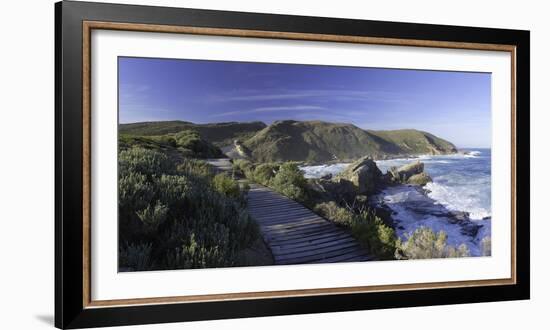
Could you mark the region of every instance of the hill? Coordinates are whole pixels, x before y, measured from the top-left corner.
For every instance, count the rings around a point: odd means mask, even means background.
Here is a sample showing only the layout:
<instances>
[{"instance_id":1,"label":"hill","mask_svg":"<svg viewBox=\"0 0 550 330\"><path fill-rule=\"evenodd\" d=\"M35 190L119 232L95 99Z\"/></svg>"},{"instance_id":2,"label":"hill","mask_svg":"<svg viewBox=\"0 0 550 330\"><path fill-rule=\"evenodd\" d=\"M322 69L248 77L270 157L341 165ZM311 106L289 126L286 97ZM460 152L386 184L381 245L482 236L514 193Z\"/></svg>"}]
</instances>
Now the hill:
<instances>
[{"instance_id":1,"label":"hill","mask_svg":"<svg viewBox=\"0 0 550 330\"><path fill-rule=\"evenodd\" d=\"M184 130L177 133L173 133L162 135L143 136L123 134L119 134L118 145L121 151L134 147L138 147L151 150L162 152L175 161L180 162L184 157L199 158L221 158L226 157L222 152L220 148L201 138L197 132L188 130Z\"/></svg>"},{"instance_id":2,"label":"hill","mask_svg":"<svg viewBox=\"0 0 550 330\"><path fill-rule=\"evenodd\" d=\"M327 162L332 161L347 161L369 156L378 159L425 154L444 154L453 153L457 151L453 144L429 133L410 129L405 130L383 131L364 130L352 124L330 123L319 121L298 121L287 120L283 121L277 121L263 129L247 140L242 143L250 151L252 159L259 162L287 161Z\"/></svg>"},{"instance_id":3,"label":"hill","mask_svg":"<svg viewBox=\"0 0 550 330\"><path fill-rule=\"evenodd\" d=\"M203 124L199 124L183 121L159 121L157 122L144 122L125 124L119 124L119 134L142 136L157 136L176 133L186 130L190 131L194 131L198 133L202 139L206 140L220 147L226 146L232 144L234 140L239 139L243 140L249 138L267 126L262 122L234 122Z\"/></svg>"},{"instance_id":4,"label":"hill","mask_svg":"<svg viewBox=\"0 0 550 330\"><path fill-rule=\"evenodd\" d=\"M367 130L372 134L376 135L386 141L395 145L400 149L399 154L409 155L426 154L433 154L431 155L456 153L457 151L456 147L450 142L429 133L412 129L403 129L401 130L395 130L379 131Z\"/></svg>"}]
</instances>

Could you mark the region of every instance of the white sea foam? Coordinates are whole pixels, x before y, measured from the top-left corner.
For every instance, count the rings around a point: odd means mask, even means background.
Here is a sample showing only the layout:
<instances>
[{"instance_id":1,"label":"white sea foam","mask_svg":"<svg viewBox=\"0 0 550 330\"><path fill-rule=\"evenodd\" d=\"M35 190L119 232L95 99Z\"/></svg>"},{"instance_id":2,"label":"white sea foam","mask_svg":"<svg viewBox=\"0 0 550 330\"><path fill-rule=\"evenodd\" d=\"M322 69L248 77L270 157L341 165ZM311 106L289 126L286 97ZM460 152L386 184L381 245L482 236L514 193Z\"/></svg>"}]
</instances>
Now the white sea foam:
<instances>
[{"instance_id":1,"label":"white sea foam","mask_svg":"<svg viewBox=\"0 0 550 330\"><path fill-rule=\"evenodd\" d=\"M300 168L304 173L304 178L319 178L324 176L328 174L335 175L343 171L350 163L337 163L335 164L320 165L308 166L301 166Z\"/></svg>"},{"instance_id":2,"label":"white sea foam","mask_svg":"<svg viewBox=\"0 0 550 330\"><path fill-rule=\"evenodd\" d=\"M421 227L426 227L430 228L435 232L444 231L447 235L447 244L454 246L458 246L465 243L473 257L481 254L480 248L481 240L485 237L491 235L491 219L477 221L480 226L477 234L473 237L463 232L462 226L458 223L454 221L447 221L447 217L441 216L441 209L445 206L434 204L430 204L430 200L416 188L409 186L394 186L384 190L378 197L382 199L387 206L391 208L394 212L392 216L397 223L396 232L399 237L406 240L413 231Z\"/></svg>"},{"instance_id":3,"label":"white sea foam","mask_svg":"<svg viewBox=\"0 0 550 330\"><path fill-rule=\"evenodd\" d=\"M487 193L482 191L483 189L476 189L477 187L471 185L463 186L454 186L444 185L437 182L430 182L424 188L429 191L428 196L433 199L438 203L453 211L459 211L468 212L471 220L480 220L492 216L490 211L485 205L484 200L488 197L483 195Z\"/></svg>"}]
</instances>

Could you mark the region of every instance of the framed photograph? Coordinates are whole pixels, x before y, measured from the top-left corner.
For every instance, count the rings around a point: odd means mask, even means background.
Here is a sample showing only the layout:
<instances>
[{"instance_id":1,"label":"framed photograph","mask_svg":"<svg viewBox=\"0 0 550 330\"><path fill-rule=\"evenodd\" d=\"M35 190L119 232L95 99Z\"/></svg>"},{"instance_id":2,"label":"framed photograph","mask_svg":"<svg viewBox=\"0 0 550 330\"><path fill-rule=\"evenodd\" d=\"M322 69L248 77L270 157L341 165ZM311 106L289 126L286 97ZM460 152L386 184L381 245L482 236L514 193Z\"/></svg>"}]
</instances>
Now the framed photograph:
<instances>
[{"instance_id":1,"label":"framed photograph","mask_svg":"<svg viewBox=\"0 0 550 330\"><path fill-rule=\"evenodd\" d=\"M529 298L529 31L511 30L108 4L64 1L56 4L56 327L73 328L169 322L525 299Z\"/></svg>"}]
</instances>

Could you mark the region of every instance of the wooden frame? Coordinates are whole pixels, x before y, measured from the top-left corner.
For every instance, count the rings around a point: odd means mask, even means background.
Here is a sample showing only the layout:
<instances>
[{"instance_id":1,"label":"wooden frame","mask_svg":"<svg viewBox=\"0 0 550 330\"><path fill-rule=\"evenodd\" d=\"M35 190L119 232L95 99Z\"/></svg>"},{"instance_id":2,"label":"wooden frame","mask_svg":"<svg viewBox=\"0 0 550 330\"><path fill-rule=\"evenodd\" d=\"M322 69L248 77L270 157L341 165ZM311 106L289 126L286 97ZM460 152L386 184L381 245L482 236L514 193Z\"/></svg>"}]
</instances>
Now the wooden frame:
<instances>
[{"instance_id":1,"label":"wooden frame","mask_svg":"<svg viewBox=\"0 0 550 330\"><path fill-rule=\"evenodd\" d=\"M56 326L64 328L149 323L318 312L519 299L529 298L529 33L524 31L488 29L273 15L166 8L118 5L64 1L56 4ZM95 301L91 299L90 239L91 209L91 88L90 37L92 29L99 29L268 38L427 47L509 51L512 58L512 160L512 202L511 278L487 280L300 290L173 297ZM516 223L517 215L521 215L521 223ZM353 303L348 297L354 295Z\"/></svg>"}]
</instances>

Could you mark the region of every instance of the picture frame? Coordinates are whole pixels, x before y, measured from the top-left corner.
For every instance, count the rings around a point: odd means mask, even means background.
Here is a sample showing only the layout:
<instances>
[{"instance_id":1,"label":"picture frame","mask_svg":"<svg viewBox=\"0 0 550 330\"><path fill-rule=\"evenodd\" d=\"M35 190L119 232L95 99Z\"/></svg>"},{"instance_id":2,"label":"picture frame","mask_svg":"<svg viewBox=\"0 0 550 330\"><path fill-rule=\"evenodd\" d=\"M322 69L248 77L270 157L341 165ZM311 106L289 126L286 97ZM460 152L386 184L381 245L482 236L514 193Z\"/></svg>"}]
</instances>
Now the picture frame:
<instances>
[{"instance_id":1,"label":"picture frame","mask_svg":"<svg viewBox=\"0 0 550 330\"><path fill-rule=\"evenodd\" d=\"M55 4L55 64L56 68L55 115L55 184L55 257L55 325L59 328L77 328L126 325L329 312L528 299L530 287L529 231L530 225L530 150L529 131L530 83L530 39L527 31L312 17L127 5L63 1ZM511 214L509 250L510 260L510 277L472 280L456 280L416 283L386 284L297 289L154 296L149 297L94 300L92 296L94 281L92 274L92 217L93 205L92 180L93 120L92 107L94 100L92 77L93 31L115 31L148 33L153 34L207 36L248 39L329 43L333 45L378 45L386 47L409 47L411 51L419 49L436 49L504 52L510 55L510 123L511 144L510 175L511 198L508 206ZM184 271L177 276L185 277Z\"/></svg>"}]
</instances>

